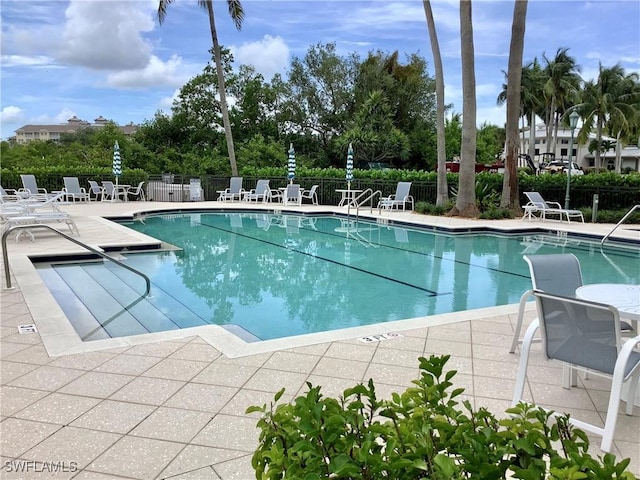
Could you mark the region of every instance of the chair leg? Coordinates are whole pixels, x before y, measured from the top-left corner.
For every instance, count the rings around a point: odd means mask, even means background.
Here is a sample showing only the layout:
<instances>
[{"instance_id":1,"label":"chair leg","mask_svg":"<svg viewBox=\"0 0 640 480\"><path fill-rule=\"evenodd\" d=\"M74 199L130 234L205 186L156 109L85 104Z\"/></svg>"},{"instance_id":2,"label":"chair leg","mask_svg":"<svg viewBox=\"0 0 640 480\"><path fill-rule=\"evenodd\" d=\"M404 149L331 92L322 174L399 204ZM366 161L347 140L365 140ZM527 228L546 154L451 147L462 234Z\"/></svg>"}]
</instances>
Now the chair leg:
<instances>
[{"instance_id":1,"label":"chair leg","mask_svg":"<svg viewBox=\"0 0 640 480\"><path fill-rule=\"evenodd\" d=\"M633 415L634 403L636 397L636 393L638 385L640 381L640 372L636 373L631 379L629 383L629 389L627 393L626 403L626 407L625 411L626 415L631 416Z\"/></svg>"},{"instance_id":2,"label":"chair leg","mask_svg":"<svg viewBox=\"0 0 640 480\"><path fill-rule=\"evenodd\" d=\"M529 326L524 336L522 345L517 377L512 400L512 407L522 400L527 374L528 362L530 353L531 343L539 325L538 319L535 319Z\"/></svg>"},{"instance_id":3,"label":"chair leg","mask_svg":"<svg viewBox=\"0 0 640 480\"><path fill-rule=\"evenodd\" d=\"M528 298L533 294L533 290L526 290L521 297L519 304L518 313L515 330L511 345L509 352L514 353L518 344L524 316L524 311Z\"/></svg>"}]
</instances>

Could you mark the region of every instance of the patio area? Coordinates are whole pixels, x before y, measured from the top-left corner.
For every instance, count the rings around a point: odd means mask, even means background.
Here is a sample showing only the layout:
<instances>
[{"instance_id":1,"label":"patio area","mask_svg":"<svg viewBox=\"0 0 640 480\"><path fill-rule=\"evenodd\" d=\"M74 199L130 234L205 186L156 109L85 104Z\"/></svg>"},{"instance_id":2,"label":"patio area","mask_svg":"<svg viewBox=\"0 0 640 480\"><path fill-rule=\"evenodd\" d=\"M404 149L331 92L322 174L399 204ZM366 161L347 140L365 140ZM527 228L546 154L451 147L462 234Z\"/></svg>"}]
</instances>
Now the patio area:
<instances>
[{"instance_id":1,"label":"patio area","mask_svg":"<svg viewBox=\"0 0 640 480\"><path fill-rule=\"evenodd\" d=\"M28 257L79 252L79 247L47 232L35 232L35 242L8 240L13 289L7 290L3 275L1 297L1 434L2 478L147 479L159 478L232 480L255 478L250 459L258 441L257 414L244 414L247 407L271 402L275 393L285 386L286 392L281 401L289 401L307 390L306 382L321 386L325 395L337 396L346 388L373 378L380 399L407 388L419 372L417 357L450 353L449 368L457 370L453 385L465 388L464 397L476 407L485 406L498 415L511 405L519 355L508 353L516 319L517 305L440 315L427 328L422 320L384 324L306 338L294 337L273 342L225 345L225 355L203 336L185 330L111 340L106 343L71 344L56 326L66 320L29 263ZM81 241L98 248L141 245L155 240L102 218L125 216L141 211L180 209L238 209L275 208L271 205L213 202L173 203L151 202L95 203L64 206L77 222ZM608 399L608 381L596 376L580 377L578 387L567 391L561 387L561 368L547 363L542 357L539 344L533 347L525 398L590 421L603 423ZM640 476L640 408L636 406L633 418L625 415L621 407L614 443L614 454L631 458L630 471ZM573 231L605 235L613 225L552 222L523 222L519 220L492 221L491 225L506 230L534 227L558 231ZM382 213L384 218L452 228L482 225L486 221L427 216L395 211ZM286 209L302 212L345 212L346 208L307 205ZM632 228L619 228L613 236L640 241L640 233ZM399 333L394 338L367 342L361 338L391 332ZM38 333L20 333L17 326L36 324ZM593 436L591 451L599 455L599 438ZM535 316L531 301L525 317L530 321Z\"/></svg>"}]
</instances>

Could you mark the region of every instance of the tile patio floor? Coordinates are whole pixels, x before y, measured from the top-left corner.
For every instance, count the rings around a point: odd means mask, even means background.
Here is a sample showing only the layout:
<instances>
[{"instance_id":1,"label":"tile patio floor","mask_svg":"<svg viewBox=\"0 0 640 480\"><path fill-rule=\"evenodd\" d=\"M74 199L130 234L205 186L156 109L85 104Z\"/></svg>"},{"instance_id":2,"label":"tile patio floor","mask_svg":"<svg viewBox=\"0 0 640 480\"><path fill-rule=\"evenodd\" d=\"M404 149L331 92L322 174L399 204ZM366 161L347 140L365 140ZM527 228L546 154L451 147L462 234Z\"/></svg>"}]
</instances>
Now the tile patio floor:
<instances>
[{"instance_id":1,"label":"tile patio floor","mask_svg":"<svg viewBox=\"0 0 640 480\"><path fill-rule=\"evenodd\" d=\"M26 255L76 251L76 246L46 233L36 233L36 241L9 242L8 251L16 288L8 290L2 278L0 334L1 375L0 420L2 478L147 479L253 479L250 459L257 442L256 416L243 413L249 405L268 403L279 389L286 386L285 402L306 391L305 381L322 385L325 395L338 395L344 389L373 377L381 398L405 389L418 374L417 357L433 354L452 354L449 366L459 371L453 381L476 407L485 406L497 413L509 407L519 355L508 353L517 306L454 314L441 324L429 327L413 322L408 328L396 323L399 338L366 344L356 337L285 346L252 354L242 351L240 356L226 356L198 336L134 342L94 351L48 354L45 333L19 334L16 326L34 323L46 333L49 320L58 315L42 297L34 297L32 279L22 277ZM564 391L560 385L560 369L545 363L538 349L532 355L526 398L589 420L602 421L608 396L608 382L595 376L580 379L579 387ZM141 242L145 239L99 217L178 205L155 203L71 205L65 209L75 215L84 243L101 246ZM616 454L632 458L631 471L640 475L640 410L636 406L634 418L620 415L615 438ZM394 213L399 219L451 226L467 226L475 221ZM556 230L568 228L598 233L607 232L611 226L548 223L542 224ZM68 471L55 473L15 472L21 459L43 470L56 464ZM501 221L505 229L523 227L523 221ZM638 231L621 229L618 235L638 238ZM331 207L305 207L301 210L330 211ZM598 455L599 440L594 437L591 450ZM179 205L184 208L210 206L202 203ZM390 330L378 325L379 333ZM529 307L527 318L534 316Z\"/></svg>"}]
</instances>

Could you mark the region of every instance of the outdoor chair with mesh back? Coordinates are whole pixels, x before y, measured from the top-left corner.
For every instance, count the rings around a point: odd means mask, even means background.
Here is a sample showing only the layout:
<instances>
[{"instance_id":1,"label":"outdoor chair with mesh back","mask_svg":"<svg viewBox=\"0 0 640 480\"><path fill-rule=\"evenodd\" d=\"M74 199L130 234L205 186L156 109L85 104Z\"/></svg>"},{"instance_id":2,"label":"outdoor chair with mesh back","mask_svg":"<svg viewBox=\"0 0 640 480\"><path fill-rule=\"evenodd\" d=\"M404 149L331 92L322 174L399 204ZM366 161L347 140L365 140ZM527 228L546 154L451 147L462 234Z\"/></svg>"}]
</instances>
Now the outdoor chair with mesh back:
<instances>
[{"instance_id":1,"label":"outdoor chair with mesh back","mask_svg":"<svg viewBox=\"0 0 640 480\"><path fill-rule=\"evenodd\" d=\"M517 346L520 341L520 337L524 316L524 312L527 300L531 297L534 289L541 290L548 293L570 297L575 297L575 291L584 284L578 258L572 254L543 254L541 255L524 255L523 259L528 263L532 284L532 289L528 290L521 296L515 328L510 349L511 353L515 352ZM626 332L632 330L632 325L626 322L621 322L621 328Z\"/></svg>"},{"instance_id":2,"label":"outdoor chair with mesh back","mask_svg":"<svg viewBox=\"0 0 640 480\"><path fill-rule=\"evenodd\" d=\"M301 205L301 190L299 184L288 184L283 194L283 203L286 205Z\"/></svg>"},{"instance_id":3,"label":"outdoor chair with mesh back","mask_svg":"<svg viewBox=\"0 0 640 480\"><path fill-rule=\"evenodd\" d=\"M139 199L140 201L144 201L146 200L145 195L144 185L145 181L141 181L136 187L131 187L127 188L127 196L129 197L133 197Z\"/></svg>"},{"instance_id":4,"label":"outdoor chair with mesh back","mask_svg":"<svg viewBox=\"0 0 640 480\"><path fill-rule=\"evenodd\" d=\"M47 197L48 193L46 189L38 187L35 175L29 174L22 174L20 175L23 186L24 187L18 191L25 194L27 194L30 196L37 197L35 196Z\"/></svg>"},{"instance_id":5,"label":"outdoor chair with mesh back","mask_svg":"<svg viewBox=\"0 0 640 480\"><path fill-rule=\"evenodd\" d=\"M526 219L530 220L537 217L539 215L542 220L545 221L548 215L557 215L561 222L565 216L568 222L570 222L572 218L577 218L584 223L584 218L581 211L562 208L558 202L545 201L539 192L524 192L524 194L529 200L527 204L523 207L524 211L523 220Z\"/></svg>"},{"instance_id":6,"label":"outdoor chair with mesh back","mask_svg":"<svg viewBox=\"0 0 640 480\"><path fill-rule=\"evenodd\" d=\"M245 193L243 199L244 201L253 202L251 201L260 202L267 202L269 199L271 191L269 185L270 180L266 179L259 179L256 184L256 187Z\"/></svg>"},{"instance_id":7,"label":"outdoor chair with mesh back","mask_svg":"<svg viewBox=\"0 0 640 480\"><path fill-rule=\"evenodd\" d=\"M219 194L217 201L230 201L241 200L246 192L242 187L243 179L242 177L231 177L230 181L230 185L226 190L216 192Z\"/></svg>"},{"instance_id":8,"label":"outdoor chair with mesh back","mask_svg":"<svg viewBox=\"0 0 640 480\"><path fill-rule=\"evenodd\" d=\"M89 186L89 200L97 200L102 198L104 188L101 186L95 181L88 180Z\"/></svg>"},{"instance_id":9,"label":"outdoor chair with mesh back","mask_svg":"<svg viewBox=\"0 0 640 480\"><path fill-rule=\"evenodd\" d=\"M395 194L389 195L391 196L381 198L378 204L378 210L386 209L401 208L405 211L407 203L410 204L412 211L414 208L414 199L410 194L410 190L412 182L398 182Z\"/></svg>"},{"instance_id":10,"label":"outdoor chair with mesh back","mask_svg":"<svg viewBox=\"0 0 640 480\"><path fill-rule=\"evenodd\" d=\"M309 199L314 205L318 205L318 201L317 190L319 187L319 185L312 185L311 189L303 191L301 195L302 200L307 199Z\"/></svg>"},{"instance_id":11,"label":"outdoor chair with mesh back","mask_svg":"<svg viewBox=\"0 0 640 480\"><path fill-rule=\"evenodd\" d=\"M626 415L632 415L634 398L640 375L640 351L635 350L640 343L640 335L622 342L619 312L615 307L589 301L546 293L539 290L534 290L538 316L528 328L524 337L512 402L515 406L523 398L532 341L538 329L542 340L542 351L545 359L558 361L572 369L586 370L590 373L612 377L608 406L604 428L571 417L570 422L577 427L602 437L601 450L611 452L620 400L623 396L623 384L629 381L629 388L626 394ZM530 383L530 387L535 400L535 383Z\"/></svg>"},{"instance_id":12,"label":"outdoor chair with mesh back","mask_svg":"<svg viewBox=\"0 0 640 480\"><path fill-rule=\"evenodd\" d=\"M86 191L84 187L80 187L79 181L77 177L63 177L64 186L63 191L65 195L64 196L67 201L71 200L88 201L89 199L89 195Z\"/></svg>"}]
</instances>

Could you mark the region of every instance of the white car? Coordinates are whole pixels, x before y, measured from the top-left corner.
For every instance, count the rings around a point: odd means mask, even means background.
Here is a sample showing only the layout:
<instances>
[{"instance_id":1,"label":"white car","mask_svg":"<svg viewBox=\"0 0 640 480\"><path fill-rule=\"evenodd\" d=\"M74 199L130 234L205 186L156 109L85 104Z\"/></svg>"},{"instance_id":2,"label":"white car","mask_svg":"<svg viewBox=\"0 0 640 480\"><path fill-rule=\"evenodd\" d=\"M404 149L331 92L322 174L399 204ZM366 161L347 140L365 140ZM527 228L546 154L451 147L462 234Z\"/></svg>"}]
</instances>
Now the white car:
<instances>
[{"instance_id":1,"label":"white car","mask_svg":"<svg viewBox=\"0 0 640 480\"><path fill-rule=\"evenodd\" d=\"M553 161L548 163L541 166L541 171L544 173L566 173L568 166L568 162L564 161ZM584 172L580 166L575 162L571 162L572 165L571 170L571 175L584 175Z\"/></svg>"}]
</instances>

